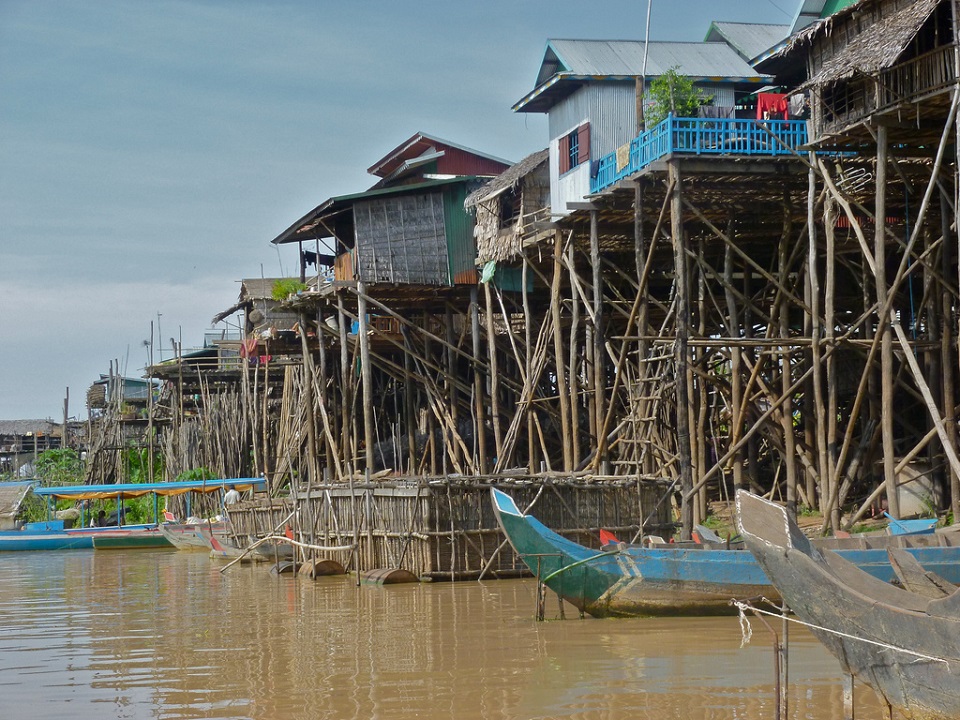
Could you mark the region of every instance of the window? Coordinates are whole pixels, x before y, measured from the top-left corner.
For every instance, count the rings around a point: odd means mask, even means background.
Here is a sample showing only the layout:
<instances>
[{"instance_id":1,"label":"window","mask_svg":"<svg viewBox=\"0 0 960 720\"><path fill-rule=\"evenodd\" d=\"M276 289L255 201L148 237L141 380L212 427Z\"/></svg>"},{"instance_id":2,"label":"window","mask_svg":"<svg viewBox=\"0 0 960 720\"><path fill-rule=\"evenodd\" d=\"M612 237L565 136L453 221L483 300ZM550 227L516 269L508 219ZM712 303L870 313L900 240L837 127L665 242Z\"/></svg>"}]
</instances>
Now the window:
<instances>
[{"instance_id":1,"label":"window","mask_svg":"<svg viewBox=\"0 0 960 720\"><path fill-rule=\"evenodd\" d=\"M564 174L590 159L590 132L589 123L584 123L577 128L559 139L559 173Z\"/></svg>"}]
</instances>

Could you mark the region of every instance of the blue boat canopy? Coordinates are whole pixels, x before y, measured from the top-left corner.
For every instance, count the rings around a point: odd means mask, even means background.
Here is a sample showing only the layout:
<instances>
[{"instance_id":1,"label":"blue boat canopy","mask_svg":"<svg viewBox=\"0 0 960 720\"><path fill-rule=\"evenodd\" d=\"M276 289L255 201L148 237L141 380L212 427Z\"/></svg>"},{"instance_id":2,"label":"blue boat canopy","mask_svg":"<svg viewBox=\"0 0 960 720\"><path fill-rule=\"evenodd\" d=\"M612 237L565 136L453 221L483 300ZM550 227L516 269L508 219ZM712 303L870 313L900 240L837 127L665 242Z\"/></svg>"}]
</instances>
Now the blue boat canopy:
<instances>
[{"instance_id":1,"label":"blue boat canopy","mask_svg":"<svg viewBox=\"0 0 960 720\"><path fill-rule=\"evenodd\" d=\"M200 481L178 481L154 483L135 483L100 485L63 486L59 487L40 487L33 490L36 495L60 499L91 500L128 499L153 494L161 496L175 496L190 492L211 493L223 491L232 485L240 492L251 490L262 490L267 486L264 478L235 478Z\"/></svg>"}]
</instances>

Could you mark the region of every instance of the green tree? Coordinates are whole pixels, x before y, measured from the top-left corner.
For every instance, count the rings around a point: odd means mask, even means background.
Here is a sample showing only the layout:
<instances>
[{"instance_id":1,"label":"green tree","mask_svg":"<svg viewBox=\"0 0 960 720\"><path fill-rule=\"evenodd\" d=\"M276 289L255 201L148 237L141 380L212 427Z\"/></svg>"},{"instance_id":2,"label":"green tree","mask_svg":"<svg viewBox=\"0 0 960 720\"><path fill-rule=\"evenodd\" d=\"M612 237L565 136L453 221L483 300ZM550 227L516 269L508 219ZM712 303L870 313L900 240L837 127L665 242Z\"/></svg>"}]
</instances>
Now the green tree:
<instances>
[{"instance_id":1,"label":"green tree","mask_svg":"<svg viewBox=\"0 0 960 720\"><path fill-rule=\"evenodd\" d=\"M695 117L700 106L712 102L714 96L705 96L695 87L692 80L678 72L680 67L676 66L671 68L650 83L649 92L652 101L648 111L646 120L648 128L654 126L666 118L669 113L673 113L677 117Z\"/></svg>"},{"instance_id":2,"label":"green tree","mask_svg":"<svg viewBox=\"0 0 960 720\"><path fill-rule=\"evenodd\" d=\"M33 470L37 478L47 485L63 485L78 484L82 482L84 473L84 465L77 452L70 448L60 448L47 450L39 454Z\"/></svg>"},{"instance_id":3,"label":"green tree","mask_svg":"<svg viewBox=\"0 0 960 720\"><path fill-rule=\"evenodd\" d=\"M163 458L159 453L155 453L153 472L150 472L149 463L149 453L147 449L130 448L125 453L125 460L129 482L134 483L143 483L160 482L163 478L164 467Z\"/></svg>"}]
</instances>

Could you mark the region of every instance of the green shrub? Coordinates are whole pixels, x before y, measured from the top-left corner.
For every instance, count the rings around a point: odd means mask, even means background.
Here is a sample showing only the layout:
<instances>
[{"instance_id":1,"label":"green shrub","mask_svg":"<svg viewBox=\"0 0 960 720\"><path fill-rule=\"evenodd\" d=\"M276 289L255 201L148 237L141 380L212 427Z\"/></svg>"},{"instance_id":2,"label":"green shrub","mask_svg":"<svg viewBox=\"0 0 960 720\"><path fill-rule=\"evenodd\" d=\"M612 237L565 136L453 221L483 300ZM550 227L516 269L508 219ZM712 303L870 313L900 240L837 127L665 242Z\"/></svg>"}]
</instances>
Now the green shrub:
<instances>
[{"instance_id":1,"label":"green shrub","mask_svg":"<svg viewBox=\"0 0 960 720\"><path fill-rule=\"evenodd\" d=\"M290 278L276 280L272 287L271 295L274 300L279 302L285 300L290 296L307 289L307 285L299 280Z\"/></svg>"},{"instance_id":2,"label":"green shrub","mask_svg":"<svg viewBox=\"0 0 960 720\"><path fill-rule=\"evenodd\" d=\"M47 485L61 485L78 484L82 482L84 473L84 465L77 452L70 448L49 449L40 453L35 464L34 471L37 478Z\"/></svg>"},{"instance_id":3,"label":"green shrub","mask_svg":"<svg viewBox=\"0 0 960 720\"><path fill-rule=\"evenodd\" d=\"M646 123L648 128L657 125L672 112L675 117L696 117L700 106L712 102L714 96L705 96L695 87L692 80L678 72L680 66L674 66L650 82L649 92L652 102L647 114Z\"/></svg>"}]
</instances>

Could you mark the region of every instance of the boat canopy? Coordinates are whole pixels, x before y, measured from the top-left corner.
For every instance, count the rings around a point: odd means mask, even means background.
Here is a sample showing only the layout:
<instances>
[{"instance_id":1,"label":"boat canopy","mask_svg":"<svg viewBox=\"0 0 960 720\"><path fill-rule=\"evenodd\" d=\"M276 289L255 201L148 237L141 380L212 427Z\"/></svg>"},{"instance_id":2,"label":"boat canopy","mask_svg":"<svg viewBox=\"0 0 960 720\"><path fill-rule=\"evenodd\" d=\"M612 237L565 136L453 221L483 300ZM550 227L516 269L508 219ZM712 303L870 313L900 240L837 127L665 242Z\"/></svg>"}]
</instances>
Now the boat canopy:
<instances>
[{"instance_id":1,"label":"boat canopy","mask_svg":"<svg viewBox=\"0 0 960 720\"><path fill-rule=\"evenodd\" d=\"M219 492L233 485L240 492L251 490L262 490L267 486L264 478L236 478L201 481L179 481L152 483L138 483L87 485L33 488L35 495L60 499L89 500L130 499L152 494L160 496L175 496L190 492L209 493Z\"/></svg>"}]
</instances>

